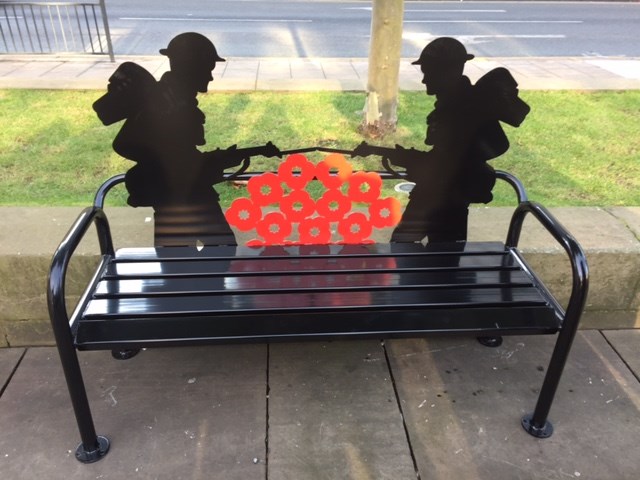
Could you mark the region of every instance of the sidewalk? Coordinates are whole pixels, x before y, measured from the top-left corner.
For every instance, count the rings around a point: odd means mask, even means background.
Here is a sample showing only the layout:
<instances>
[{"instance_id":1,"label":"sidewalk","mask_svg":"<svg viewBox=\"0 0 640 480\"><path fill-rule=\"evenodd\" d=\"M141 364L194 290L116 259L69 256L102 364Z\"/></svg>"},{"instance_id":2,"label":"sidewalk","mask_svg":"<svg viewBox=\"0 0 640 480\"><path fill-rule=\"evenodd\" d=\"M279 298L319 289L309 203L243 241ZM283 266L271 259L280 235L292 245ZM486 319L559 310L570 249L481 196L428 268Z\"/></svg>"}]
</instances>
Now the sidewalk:
<instances>
[{"instance_id":1,"label":"sidewalk","mask_svg":"<svg viewBox=\"0 0 640 480\"><path fill-rule=\"evenodd\" d=\"M366 90L368 59L352 59L228 58L227 62L218 64L214 73L214 80L209 87L211 91L249 91L258 90L303 91L331 90L338 91L359 91ZM477 58L467 64L466 74L474 81L491 69L502 66L510 70L522 89L573 89L590 90L613 89L640 89L640 58L584 57L551 57L539 58L519 57L515 58ZM158 77L169 68L167 57L161 56L133 57L119 56L115 64L102 57L56 57L1 55L0 60L0 88L85 89L105 90L109 77L121 62L130 61L138 63ZM404 90L423 90L419 67L411 64L412 59L402 59L400 73L400 88Z\"/></svg>"},{"instance_id":2,"label":"sidewalk","mask_svg":"<svg viewBox=\"0 0 640 480\"><path fill-rule=\"evenodd\" d=\"M110 437L112 450L100 462L85 466L76 461L73 454L79 438L55 348L0 349L0 387L10 379L0 401L0 469L3 479L99 479L342 480L523 479L636 480L640 471L640 330L626 331L579 331L550 415L556 432L544 441L528 436L520 426L520 417L533 408L555 337L508 337L502 346L492 350L469 338L388 341L384 346L375 341L308 342L303 344L245 345L146 350L129 361L114 361L108 352L82 352L80 356L98 433Z\"/></svg>"}]
</instances>

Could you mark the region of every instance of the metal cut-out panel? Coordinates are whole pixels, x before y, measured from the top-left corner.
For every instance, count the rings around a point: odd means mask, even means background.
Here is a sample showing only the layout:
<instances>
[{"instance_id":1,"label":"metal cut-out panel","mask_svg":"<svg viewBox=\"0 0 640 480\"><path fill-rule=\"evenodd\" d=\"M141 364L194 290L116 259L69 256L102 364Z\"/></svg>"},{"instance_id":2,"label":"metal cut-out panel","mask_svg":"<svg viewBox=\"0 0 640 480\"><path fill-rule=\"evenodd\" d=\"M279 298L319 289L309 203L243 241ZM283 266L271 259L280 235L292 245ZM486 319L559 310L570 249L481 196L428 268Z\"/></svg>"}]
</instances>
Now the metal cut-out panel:
<instances>
[{"instance_id":1,"label":"metal cut-out panel","mask_svg":"<svg viewBox=\"0 0 640 480\"><path fill-rule=\"evenodd\" d=\"M250 178L247 185L249 196L235 199L225 214L230 225L244 232L254 230L256 235L248 244L253 246L299 244L364 244L373 242L370 237L374 229L393 227L399 223L401 216L401 203L394 197L382 197L382 177L376 172L354 172L351 165L342 154L330 154L316 165L300 153L288 156L279 166L277 173L269 172ZM306 190L311 182L318 182L321 187L320 197L315 198Z\"/></svg>"}]
</instances>

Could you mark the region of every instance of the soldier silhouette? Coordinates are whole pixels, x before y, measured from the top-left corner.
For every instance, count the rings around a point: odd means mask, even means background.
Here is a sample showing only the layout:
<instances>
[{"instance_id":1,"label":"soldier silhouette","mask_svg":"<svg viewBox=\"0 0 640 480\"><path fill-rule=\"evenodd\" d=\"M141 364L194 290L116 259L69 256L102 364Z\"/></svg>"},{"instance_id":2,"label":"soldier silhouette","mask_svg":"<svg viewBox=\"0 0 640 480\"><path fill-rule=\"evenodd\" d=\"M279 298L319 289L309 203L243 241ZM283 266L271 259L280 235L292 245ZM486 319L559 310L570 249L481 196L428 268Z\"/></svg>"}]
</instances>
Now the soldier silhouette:
<instances>
[{"instance_id":1,"label":"soldier silhouette","mask_svg":"<svg viewBox=\"0 0 640 480\"><path fill-rule=\"evenodd\" d=\"M427 117L427 130L425 144L433 147L428 151L401 148L382 149L364 144L356 149L356 154L378 153L387 157L395 165L406 168L407 178L416 184L411 193L401 221L392 234L392 242L418 242L427 237L429 242L462 241L467 239L468 206L472 203L489 203L492 199L492 189L495 183L495 171L486 162L505 153L510 146L499 121L515 126L520 125L530 110L529 106L518 97L517 83L505 68L497 68L487 73L474 86L463 73L465 63L474 58L458 40L443 36L430 42L413 64L420 65L427 94L436 97L434 109ZM377 150L387 150L384 154Z\"/></svg>"},{"instance_id":2,"label":"soldier silhouette","mask_svg":"<svg viewBox=\"0 0 640 480\"><path fill-rule=\"evenodd\" d=\"M157 246L208 244L237 244L219 204L219 195L212 186L224 180L224 170L237 165L245 158L260 154L271 156L279 155L279 151L271 144L251 149L237 149L235 145L227 149L202 152L197 148L205 144L204 129L205 115L198 107L197 94L207 92L209 82L213 80L212 73L217 63L226 61L218 53L212 42L198 33L189 32L178 35L160 53L169 57L170 69L157 82L142 66L129 62L122 64L109 79L108 93L94 103L94 109L105 126L126 119L113 142L113 148L120 155L137 163L126 173L125 184L129 193L128 203L133 206L150 206L154 208L155 232L154 242Z\"/></svg>"}]
</instances>

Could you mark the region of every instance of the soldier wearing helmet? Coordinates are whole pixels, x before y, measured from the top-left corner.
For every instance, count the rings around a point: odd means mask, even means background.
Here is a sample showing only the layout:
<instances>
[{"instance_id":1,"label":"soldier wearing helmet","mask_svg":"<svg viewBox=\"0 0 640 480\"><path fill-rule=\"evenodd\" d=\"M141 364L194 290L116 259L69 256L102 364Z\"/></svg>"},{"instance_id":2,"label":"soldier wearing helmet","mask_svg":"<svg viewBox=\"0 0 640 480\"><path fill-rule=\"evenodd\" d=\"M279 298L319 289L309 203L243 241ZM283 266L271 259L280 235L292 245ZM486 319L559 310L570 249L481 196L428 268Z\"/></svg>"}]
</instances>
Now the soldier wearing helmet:
<instances>
[{"instance_id":1,"label":"soldier wearing helmet","mask_svg":"<svg viewBox=\"0 0 640 480\"><path fill-rule=\"evenodd\" d=\"M392 241L422 241L426 235L429 242L466 240L469 203L488 203L493 198L491 191L495 183L495 171L486 162L501 155L510 147L499 121L518 127L529 111L529 107L518 97L517 83L506 69L500 68L489 72L474 85L463 73L466 62L474 58L457 39L442 37L432 41L423 49L419 58L413 64L420 65L427 94L436 97L434 109L427 117L427 132L425 142L432 149L422 152L410 151L398 152L396 159L391 159L392 163L406 168L408 179L416 183L401 221L392 234Z\"/></svg>"},{"instance_id":2,"label":"soldier wearing helmet","mask_svg":"<svg viewBox=\"0 0 640 480\"><path fill-rule=\"evenodd\" d=\"M128 203L133 206L152 206L155 212L155 244L161 246L207 244L236 244L235 237L224 216L219 203L219 195L212 186L224 180L224 170L239 164L243 158L235 146L228 149L203 152L197 148L205 144L204 124L206 115L198 108L197 94L207 92L209 82L213 80L212 72L218 62L224 62L211 41L201 34L191 32L178 35L160 53L169 57L170 69L157 82L145 69L131 62L121 65L111 77L107 94L94 103L94 108L103 123L109 124L126 119L113 144L114 151L137 164L126 172L125 184L129 193Z\"/></svg>"},{"instance_id":3,"label":"soldier wearing helmet","mask_svg":"<svg viewBox=\"0 0 640 480\"><path fill-rule=\"evenodd\" d=\"M188 85L192 88L201 93L206 93L209 82L213 80L211 73L215 67L217 62L225 62L225 59L219 56L215 47L211 41L203 35L192 32L187 32L179 35L173 38L165 49L161 49L160 53L169 57L171 72L178 77L184 85Z\"/></svg>"},{"instance_id":4,"label":"soldier wearing helmet","mask_svg":"<svg viewBox=\"0 0 640 480\"><path fill-rule=\"evenodd\" d=\"M473 59L474 55L468 54L463 44L455 39L447 37L442 37L434 40L427 45L422 51L418 60L411 63L415 65L420 65L424 76L422 83L426 85L428 95L436 95L445 91L449 88L453 88L463 75L465 62Z\"/></svg>"}]
</instances>

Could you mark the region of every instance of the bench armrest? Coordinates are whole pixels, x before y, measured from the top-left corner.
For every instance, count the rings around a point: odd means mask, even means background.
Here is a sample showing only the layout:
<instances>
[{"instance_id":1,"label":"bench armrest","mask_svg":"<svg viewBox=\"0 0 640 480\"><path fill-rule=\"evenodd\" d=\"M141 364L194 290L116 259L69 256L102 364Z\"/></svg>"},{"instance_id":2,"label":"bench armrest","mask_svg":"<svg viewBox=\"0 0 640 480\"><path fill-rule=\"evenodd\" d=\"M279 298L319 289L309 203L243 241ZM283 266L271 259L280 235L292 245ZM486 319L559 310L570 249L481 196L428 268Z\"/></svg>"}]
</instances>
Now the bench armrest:
<instances>
[{"instance_id":1,"label":"bench armrest","mask_svg":"<svg viewBox=\"0 0 640 480\"><path fill-rule=\"evenodd\" d=\"M507 235L506 248L517 248L522 230L523 223L527 214L532 214L539 222L556 240L568 254L572 270L572 289L565 316L569 328L576 328L585 305L588 291L588 282L589 278L587 261L584 251L578 242L552 214L543 206L535 202L527 201L520 203L513 214Z\"/></svg>"},{"instance_id":2,"label":"bench armrest","mask_svg":"<svg viewBox=\"0 0 640 480\"><path fill-rule=\"evenodd\" d=\"M125 181L125 174L119 174L110 178L103 183L97 191L94 198L94 207L100 208L100 209L104 208L104 203L106 196L111 189L117 185Z\"/></svg>"},{"instance_id":3,"label":"bench armrest","mask_svg":"<svg viewBox=\"0 0 640 480\"><path fill-rule=\"evenodd\" d=\"M57 340L61 332L68 334L69 324L69 318L66 307L65 296L65 289L66 275L71 258L90 226L95 222L97 231L101 254L103 259L114 255L114 248L109 225L106 215L102 209L94 206L85 208L78 217L58 247L53 256L49 272L48 280L47 297L49 313L56 338Z\"/></svg>"}]
</instances>

